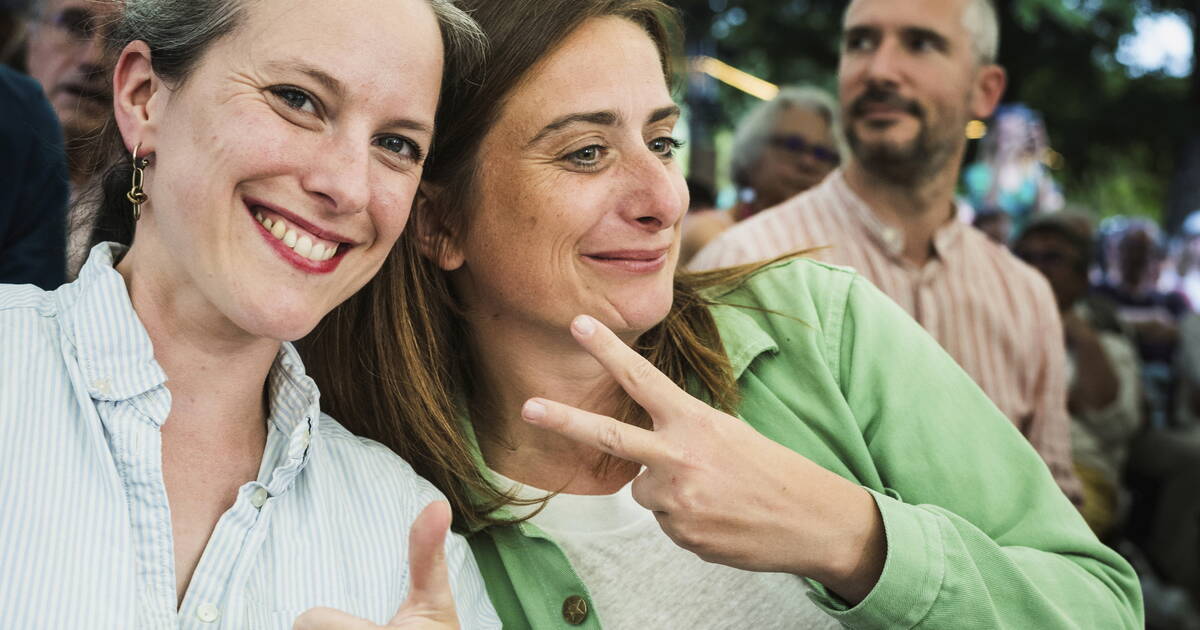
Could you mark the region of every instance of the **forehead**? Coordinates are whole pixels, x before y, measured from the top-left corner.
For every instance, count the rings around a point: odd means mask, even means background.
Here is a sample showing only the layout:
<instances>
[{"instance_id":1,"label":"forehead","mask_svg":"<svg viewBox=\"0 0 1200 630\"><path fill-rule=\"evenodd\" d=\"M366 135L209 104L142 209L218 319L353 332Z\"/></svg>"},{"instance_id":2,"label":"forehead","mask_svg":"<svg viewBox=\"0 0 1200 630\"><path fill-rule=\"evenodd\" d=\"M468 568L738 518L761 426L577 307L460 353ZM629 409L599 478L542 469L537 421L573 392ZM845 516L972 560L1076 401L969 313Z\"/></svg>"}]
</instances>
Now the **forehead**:
<instances>
[{"instance_id":1,"label":"forehead","mask_svg":"<svg viewBox=\"0 0 1200 630\"><path fill-rule=\"evenodd\" d=\"M579 27L554 50L537 64L511 96L508 109L512 114L532 115L539 119L552 119L569 112L611 110L621 113L639 114L643 109L655 109L671 103L658 50L650 36L638 25L619 17L592 18Z\"/></svg>"},{"instance_id":2,"label":"forehead","mask_svg":"<svg viewBox=\"0 0 1200 630\"><path fill-rule=\"evenodd\" d=\"M829 123L823 115L812 108L792 105L780 109L774 121L774 129L778 131L796 131L825 134L829 134Z\"/></svg>"},{"instance_id":3,"label":"forehead","mask_svg":"<svg viewBox=\"0 0 1200 630\"><path fill-rule=\"evenodd\" d=\"M863 27L885 29L919 28L930 29L946 35L959 34L966 37L964 17L969 0L854 0L847 10L843 26L844 30Z\"/></svg>"},{"instance_id":4,"label":"forehead","mask_svg":"<svg viewBox=\"0 0 1200 630\"><path fill-rule=\"evenodd\" d=\"M426 0L337 0L259 0L247 5L247 12L240 28L223 44L236 62L259 66L286 61L299 62L319 68L340 81L382 88L412 85L413 81L435 81L432 98L436 101L442 66L442 42L436 18Z\"/></svg>"}]
</instances>

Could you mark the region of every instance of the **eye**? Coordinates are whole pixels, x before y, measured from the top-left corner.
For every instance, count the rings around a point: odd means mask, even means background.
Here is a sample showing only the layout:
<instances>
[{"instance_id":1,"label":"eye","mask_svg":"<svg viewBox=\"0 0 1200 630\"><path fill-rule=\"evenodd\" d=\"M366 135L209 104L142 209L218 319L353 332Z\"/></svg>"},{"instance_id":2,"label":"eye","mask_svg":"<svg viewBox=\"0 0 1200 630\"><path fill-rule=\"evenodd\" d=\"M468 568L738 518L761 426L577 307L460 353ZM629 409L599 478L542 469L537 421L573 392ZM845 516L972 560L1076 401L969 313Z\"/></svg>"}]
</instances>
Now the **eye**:
<instances>
[{"instance_id":1,"label":"eye","mask_svg":"<svg viewBox=\"0 0 1200 630\"><path fill-rule=\"evenodd\" d=\"M316 100L306 92L297 88L288 86L270 87L270 92L290 108L299 111L312 114L317 114Z\"/></svg>"},{"instance_id":2,"label":"eye","mask_svg":"<svg viewBox=\"0 0 1200 630\"><path fill-rule=\"evenodd\" d=\"M401 136L383 136L375 140L375 145L408 161L419 163L424 160L424 154L420 146L415 142L408 138Z\"/></svg>"},{"instance_id":3,"label":"eye","mask_svg":"<svg viewBox=\"0 0 1200 630\"><path fill-rule=\"evenodd\" d=\"M939 43L934 38L924 35L913 35L909 41L909 48L915 52L933 52L940 49Z\"/></svg>"},{"instance_id":4,"label":"eye","mask_svg":"<svg viewBox=\"0 0 1200 630\"><path fill-rule=\"evenodd\" d=\"M860 52L870 49L873 45L872 38L866 34L860 33L852 33L846 36L844 44L845 50L849 51Z\"/></svg>"},{"instance_id":5,"label":"eye","mask_svg":"<svg viewBox=\"0 0 1200 630\"><path fill-rule=\"evenodd\" d=\"M684 142L672 137L667 136L654 139L647 145L651 151L665 159L669 159L674 157L676 151L684 145Z\"/></svg>"},{"instance_id":6,"label":"eye","mask_svg":"<svg viewBox=\"0 0 1200 630\"><path fill-rule=\"evenodd\" d=\"M606 147L597 144L588 146L575 151L567 155L566 159L577 166L585 168L593 168L597 167L607 151Z\"/></svg>"}]
</instances>

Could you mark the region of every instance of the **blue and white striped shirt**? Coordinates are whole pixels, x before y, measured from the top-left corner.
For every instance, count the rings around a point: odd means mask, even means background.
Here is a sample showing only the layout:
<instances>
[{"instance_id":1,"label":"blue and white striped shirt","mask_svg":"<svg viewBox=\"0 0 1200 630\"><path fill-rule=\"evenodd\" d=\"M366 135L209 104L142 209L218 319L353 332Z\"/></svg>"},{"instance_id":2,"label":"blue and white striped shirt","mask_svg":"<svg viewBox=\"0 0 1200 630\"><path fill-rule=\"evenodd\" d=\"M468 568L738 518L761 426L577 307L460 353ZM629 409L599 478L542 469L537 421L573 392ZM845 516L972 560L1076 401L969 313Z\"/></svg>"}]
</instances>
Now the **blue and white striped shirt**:
<instances>
[{"instance_id":1,"label":"blue and white striped shirt","mask_svg":"<svg viewBox=\"0 0 1200 630\"><path fill-rule=\"evenodd\" d=\"M0 628L87 628L286 629L307 608L326 605L385 624L408 593L407 532L418 511L441 494L384 446L355 436L318 410L318 393L290 344L284 344L269 375L269 433L258 479L241 486L235 504L220 518L191 580L182 605L177 606L171 521L162 470L161 429L172 405L164 373L154 358L151 342L132 307L122 276L112 266L119 247L99 244L76 282L47 293L30 286L0 285ZM454 535L446 543L452 586L463 628L500 628L467 543Z\"/></svg>"}]
</instances>

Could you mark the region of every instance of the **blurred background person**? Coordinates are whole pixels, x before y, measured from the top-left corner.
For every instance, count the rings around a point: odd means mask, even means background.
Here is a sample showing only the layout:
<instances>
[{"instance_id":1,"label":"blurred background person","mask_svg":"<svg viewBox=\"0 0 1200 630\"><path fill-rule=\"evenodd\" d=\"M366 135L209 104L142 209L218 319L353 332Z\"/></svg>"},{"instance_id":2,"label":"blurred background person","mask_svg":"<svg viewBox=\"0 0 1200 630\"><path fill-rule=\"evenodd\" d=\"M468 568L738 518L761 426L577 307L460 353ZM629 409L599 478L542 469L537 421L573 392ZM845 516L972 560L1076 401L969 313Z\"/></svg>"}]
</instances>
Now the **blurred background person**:
<instances>
[{"instance_id":1,"label":"blurred background person","mask_svg":"<svg viewBox=\"0 0 1200 630\"><path fill-rule=\"evenodd\" d=\"M980 212L975 212L971 222L973 226L982 232L993 241L1000 245L1007 247L1012 230L1012 222L1009 214L1001 210L987 210Z\"/></svg>"},{"instance_id":2,"label":"blurred background person","mask_svg":"<svg viewBox=\"0 0 1200 630\"><path fill-rule=\"evenodd\" d=\"M839 126L837 101L823 90L809 86L783 87L774 99L760 103L741 120L734 134L730 165L731 179L738 191L739 202L734 209L735 220L742 220L767 208L775 206L821 183L841 162L841 144L837 137Z\"/></svg>"},{"instance_id":3,"label":"blurred background person","mask_svg":"<svg viewBox=\"0 0 1200 630\"><path fill-rule=\"evenodd\" d=\"M783 87L774 99L759 103L740 122L734 134L730 160L730 177L737 191L738 202L728 211L717 210L711 191L697 188L698 183L693 179L688 180L693 199L683 226L680 260L684 264L720 233L737 222L784 201L817 185L840 164L842 150L837 131L839 127L837 103L831 95L817 88L808 86Z\"/></svg>"},{"instance_id":4,"label":"blurred background person","mask_svg":"<svg viewBox=\"0 0 1200 630\"><path fill-rule=\"evenodd\" d=\"M33 284L48 291L65 282L65 231L68 196L67 166L62 147L62 136L57 119L37 83L9 68L0 66L0 284Z\"/></svg>"},{"instance_id":5,"label":"blurred background person","mask_svg":"<svg viewBox=\"0 0 1200 630\"><path fill-rule=\"evenodd\" d=\"M1013 243L1013 251L1020 258L1040 271L1050 283L1062 317L1068 364L1068 406L1071 416L1072 449L1076 470L1084 488L1084 503L1079 507L1085 519L1099 537L1107 538L1118 523L1121 478L1132 437L1141 424L1140 365L1132 342L1120 325L1113 305L1101 297L1089 295L1088 275L1091 258L1093 227L1087 215L1064 212L1033 217Z\"/></svg>"},{"instance_id":6,"label":"blurred background person","mask_svg":"<svg viewBox=\"0 0 1200 630\"><path fill-rule=\"evenodd\" d=\"M57 114L63 130L74 200L95 175L100 163L97 140L111 114L112 103L111 88L105 72L103 33L115 18L118 4L115 0L34 0L29 15L27 65L29 74L41 85ZM67 270L69 278L73 278L83 263L92 229L92 203L73 203L68 220Z\"/></svg>"},{"instance_id":7,"label":"blurred background person","mask_svg":"<svg viewBox=\"0 0 1200 630\"><path fill-rule=\"evenodd\" d=\"M1079 503L1083 494L1072 468L1061 323L1051 290L1038 273L958 219L955 188L966 147L967 123L991 115L1004 92L1008 76L998 63L999 31L995 8L986 0L889 2L885 0L853 0L845 15L838 77L843 129L849 148L847 163L817 186L726 230L692 260L691 269L705 270L751 262L814 247L826 247L813 256L858 270L923 325L974 379L1040 453L1067 496Z\"/></svg>"},{"instance_id":8,"label":"blurred background person","mask_svg":"<svg viewBox=\"0 0 1200 630\"><path fill-rule=\"evenodd\" d=\"M1037 213L1061 210L1064 204L1064 198L1044 163L1049 147L1044 123L1040 115L1022 104L1000 106L996 112L991 130L983 139L979 159L964 170L963 183L967 199L978 213L1001 211L1009 216L1015 230L1020 231L1029 218Z\"/></svg>"},{"instance_id":9,"label":"blurred background person","mask_svg":"<svg viewBox=\"0 0 1200 630\"><path fill-rule=\"evenodd\" d=\"M1143 384L1149 408L1149 420L1156 428L1167 426L1172 410L1172 393L1175 388L1174 362L1179 340L1179 322L1190 309L1186 298L1180 293L1160 291L1158 284L1164 261L1163 236L1157 224L1146 218L1112 217L1101 225L1104 269L1100 283L1092 289L1116 304L1119 318L1132 332L1143 368Z\"/></svg>"},{"instance_id":10,"label":"blurred background person","mask_svg":"<svg viewBox=\"0 0 1200 630\"><path fill-rule=\"evenodd\" d=\"M21 72L25 72L24 57L24 50L28 17L31 6L31 0L0 0L0 65L4 65Z\"/></svg>"}]
</instances>

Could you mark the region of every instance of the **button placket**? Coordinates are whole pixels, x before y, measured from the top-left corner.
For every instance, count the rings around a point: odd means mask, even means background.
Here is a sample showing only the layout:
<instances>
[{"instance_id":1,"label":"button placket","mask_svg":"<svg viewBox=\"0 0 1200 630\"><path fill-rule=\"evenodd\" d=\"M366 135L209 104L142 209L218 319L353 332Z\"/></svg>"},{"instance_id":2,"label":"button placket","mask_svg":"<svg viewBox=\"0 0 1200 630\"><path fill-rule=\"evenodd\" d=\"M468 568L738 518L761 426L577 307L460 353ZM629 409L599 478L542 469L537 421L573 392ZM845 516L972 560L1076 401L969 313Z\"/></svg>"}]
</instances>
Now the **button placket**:
<instances>
[{"instance_id":1,"label":"button placket","mask_svg":"<svg viewBox=\"0 0 1200 630\"><path fill-rule=\"evenodd\" d=\"M195 612L195 614L198 620L204 623L215 623L220 617L220 609L214 604L206 602L198 606Z\"/></svg>"}]
</instances>

